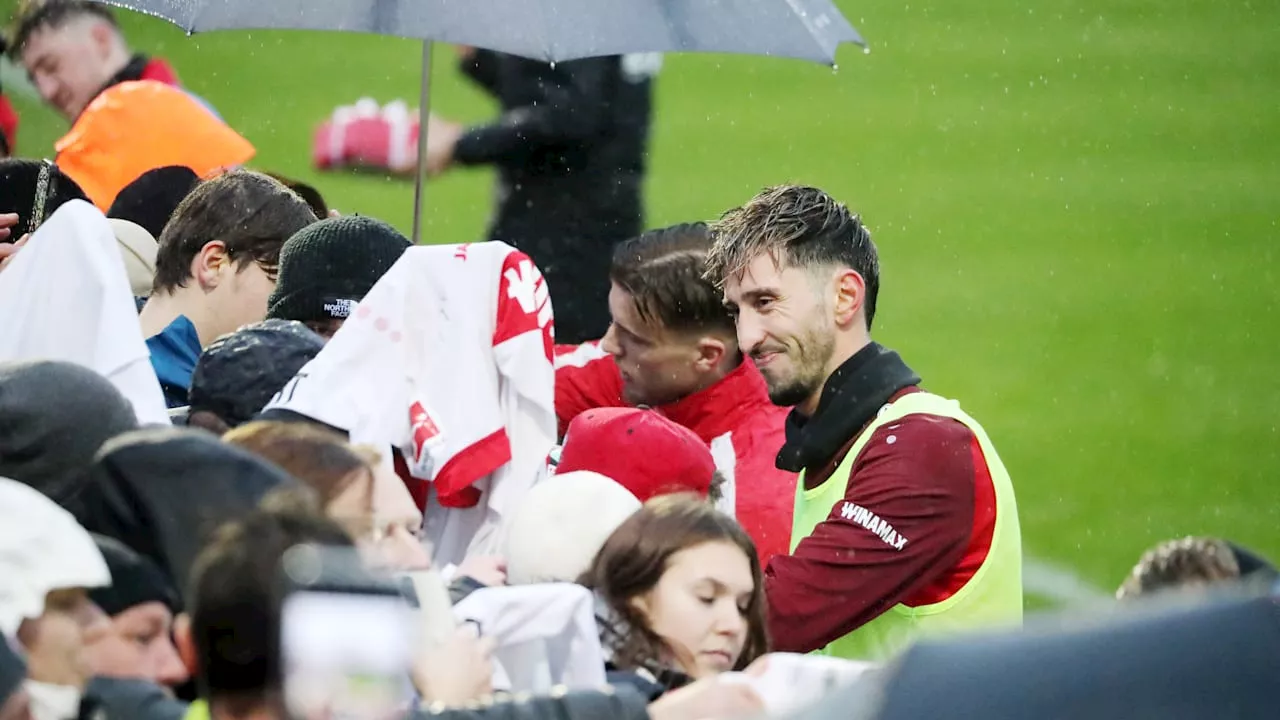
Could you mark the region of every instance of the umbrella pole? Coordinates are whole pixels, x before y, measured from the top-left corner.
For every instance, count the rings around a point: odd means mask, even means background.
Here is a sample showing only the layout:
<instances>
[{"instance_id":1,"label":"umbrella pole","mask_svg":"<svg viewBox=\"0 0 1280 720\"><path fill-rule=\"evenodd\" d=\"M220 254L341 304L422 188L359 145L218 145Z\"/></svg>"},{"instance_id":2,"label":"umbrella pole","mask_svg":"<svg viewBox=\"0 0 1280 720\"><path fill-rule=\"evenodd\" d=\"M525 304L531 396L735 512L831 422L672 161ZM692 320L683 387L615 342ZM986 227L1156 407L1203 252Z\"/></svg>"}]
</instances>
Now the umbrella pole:
<instances>
[{"instance_id":1,"label":"umbrella pole","mask_svg":"<svg viewBox=\"0 0 1280 720\"><path fill-rule=\"evenodd\" d=\"M432 40L424 40L422 52L422 73L419 103L419 125L417 137L417 168L414 201L414 218L411 240L415 245L421 242L425 205L425 186L427 171L427 129L430 110Z\"/></svg>"}]
</instances>

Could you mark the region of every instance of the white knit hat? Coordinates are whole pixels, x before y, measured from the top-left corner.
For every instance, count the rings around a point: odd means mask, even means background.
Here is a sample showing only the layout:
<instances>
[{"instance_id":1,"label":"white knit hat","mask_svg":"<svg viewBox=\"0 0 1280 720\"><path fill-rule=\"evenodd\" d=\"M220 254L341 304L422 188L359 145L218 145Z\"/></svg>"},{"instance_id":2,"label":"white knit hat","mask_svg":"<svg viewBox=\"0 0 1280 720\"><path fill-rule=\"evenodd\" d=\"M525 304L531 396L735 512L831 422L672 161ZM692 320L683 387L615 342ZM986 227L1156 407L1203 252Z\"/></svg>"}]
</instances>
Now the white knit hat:
<instances>
[{"instance_id":1,"label":"white knit hat","mask_svg":"<svg viewBox=\"0 0 1280 720\"><path fill-rule=\"evenodd\" d=\"M111 581L109 570L95 542L71 514L37 491L21 483L0 477L0 579L0 642L4 641L3 636L15 634L23 620L37 618L43 613L46 593L58 589L106 587Z\"/></svg>"},{"instance_id":2,"label":"white knit hat","mask_svg":"<svg viewBox=\"0 0 1280 720\"><path fill-rule=\"evenodd\" d=\"M131 221L115 218L107 218L119 245L133 294L140 297L150 296L155 273L158 242L145 228Z\"/></svg>"},{"instance_id":3,"label":"white knit hat","mask_svg":"<svg viewBox=\"0 0 1280 720\"><path fill-rule=\"evenodd\" d=\"M575 582L590 566L600 548L619 525L641 508L641 504L632 493L610 478L590 471L575 471L548 477L532 486L506 527L508 584L515 585L549 582Z\"/></svg>"}]
</instances>

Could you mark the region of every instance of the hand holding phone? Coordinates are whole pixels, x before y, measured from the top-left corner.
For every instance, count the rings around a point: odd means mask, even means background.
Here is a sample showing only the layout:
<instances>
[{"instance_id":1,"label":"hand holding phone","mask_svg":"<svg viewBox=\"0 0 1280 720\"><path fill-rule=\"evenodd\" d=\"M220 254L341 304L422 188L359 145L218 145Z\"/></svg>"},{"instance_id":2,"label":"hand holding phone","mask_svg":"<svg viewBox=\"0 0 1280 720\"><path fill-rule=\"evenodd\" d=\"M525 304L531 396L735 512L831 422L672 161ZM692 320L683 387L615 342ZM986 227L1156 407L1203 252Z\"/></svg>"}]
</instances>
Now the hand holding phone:
<instances>
[{"instance_id":1,"label":"hand holding phone","mask_svg":"<svg viewBox=\"0 0 1280 720\"><path fill-rule=\"evenodd\" d=\"M476 700L492 693L494 641L490 638L480 637L474 626L466 625L456 629L448 639L432 647L421 649L413 663L413 681L427 703L442 703L448 706L460 705L472 700Z\"/></svg>"},{"instance_id":2,"label":"hand holding phone","mask_svg":"<svg viewBox=\"0 0 1280 720\"><path fill-rule=\"evenodd\" d=\"M406 716L413 692L409 682L413 634L410 611L392 580L366 573L357 550L301 546L290 549L283 558L283 572L291 591L284 601L281 619L281 639L286 705L295 720L394 720Z\"/></svg>"}]
</instances>

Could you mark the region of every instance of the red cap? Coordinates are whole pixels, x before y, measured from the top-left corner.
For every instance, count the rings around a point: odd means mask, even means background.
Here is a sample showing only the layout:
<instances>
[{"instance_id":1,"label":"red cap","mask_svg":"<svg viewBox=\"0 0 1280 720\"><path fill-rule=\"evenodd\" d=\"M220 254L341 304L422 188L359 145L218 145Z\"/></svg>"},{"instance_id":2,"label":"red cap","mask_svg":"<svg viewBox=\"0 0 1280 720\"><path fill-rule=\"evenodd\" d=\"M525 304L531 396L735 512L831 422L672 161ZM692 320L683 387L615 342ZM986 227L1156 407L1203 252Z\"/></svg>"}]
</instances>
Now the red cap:
<instances>
[{"instance_id":1,"label":"red cap","mask_svg":"<svg viewBox=\"0 0 1280 720\"><path fill-rule=\"evenodd\" d=\"M586 411L576 417L568 426L556 473L584 470L599 473L615 480L643 502L660 495L682 492L694 492L704 497L708 495L715 470L714 460L707 445L695 433L652 410L632 408L600 408Z\"/></svg>"}]
</instances>

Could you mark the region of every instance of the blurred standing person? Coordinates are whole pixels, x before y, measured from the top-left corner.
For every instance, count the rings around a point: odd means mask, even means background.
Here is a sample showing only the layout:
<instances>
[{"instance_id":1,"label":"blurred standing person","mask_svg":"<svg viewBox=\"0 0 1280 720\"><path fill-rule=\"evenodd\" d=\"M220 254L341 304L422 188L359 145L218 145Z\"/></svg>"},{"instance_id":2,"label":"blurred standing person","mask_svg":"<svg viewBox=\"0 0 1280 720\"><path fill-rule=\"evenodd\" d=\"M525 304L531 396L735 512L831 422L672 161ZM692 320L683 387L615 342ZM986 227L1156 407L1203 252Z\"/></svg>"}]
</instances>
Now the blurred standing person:
<instances>
[{"instance_id":1,"label":"blurred standing person","mask_svg":"<svg viewBox=\"0 0 1280 720\"><path fill-rule=\"evenodd\" d=\"M8 52L11 59L25 69L44 101L72 125L55 146L58 167L78 182L95 205L106 213L120 190L150 169L174 165L188 166L200 177L247 162L254 154L254 147L224 123L203 101L179 87L177 77L165 62L132 52L107 5L87 0L26 0L16 14Z\"/></svg>"},{"instance_id":2,"label":"blurred standing person","mask_svg":"<svg viewBox=\"0 0 1280 720\"><path fill-rule=\"evenodd\" d=\"M775 556L765 572L770 634L779 651L822 651L845 659L886 659L923 635L1022 622L1021 538L1013 487L1008 473L984 429L955 402L921 390L921 379L896 353L872 341L870 334L879 288L879 254L860 218L817 187L782 186L766 189L742 207L730 210L711 228L715 243L707 259L707 277L723 287L725 301L735 316L739 347L758 365L774 404L794 407L786 420L786 441L776 459L779 469L802 472L796 497L790 555Z\"/></svg>"},{"instance_id":3,"label":"blurred standing person","mask_svg":"<svg viewBox=\"0 0 1280 720\"><path fill-rule=\"evenodd\" d=\"M177 593L165 578L163 573L152 561L137 554L118 541L97 534L93 538L111 573L111 585L88 590L89 599L110 618L110 629L95 634L85 642L89 667L96 676L143 680L175 688L189 679L189 673L178 654L171 635L175 615L180 607Z\"/></svg>"},{"instance_id":4,"label":"blurred standing person","mask_svg":"<svg viewBox=\"0 0 1280 720\"><path fill-rule=\"evenodd\" d=\"M99 93L113 85L128 81L151 80L174 86L179 86L178 76L166 60L131 51L109 8L105 5L79 0L26 0L19 5L12 35L15 62L26 69L42 99L69 122L73 122Z\"/></svg>"},{"instance_id":5,"label":"blurred standing person","mask_svg":"<svg viewBox=\"0 0 1280 720\"><path fill-rule=\"evenodd\" d=\"M501 103L501 114L493 121L467 128L432 116L428 118L427 170L435 176L453 165L494 164L498 172L495 212L488 231L488 239L505 241L530 255L545 276L555 306L557 339L573 344L601 337L608 326L606 276L614 242L640 234L643 223L642 189L652 108L652 79L660 67L661 55L652 54L600 57L551 64L490 51L462 48L461 70Z\"/></svg>"}]
</instances>

